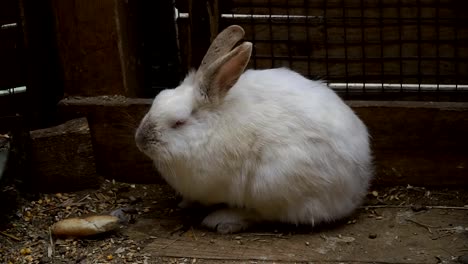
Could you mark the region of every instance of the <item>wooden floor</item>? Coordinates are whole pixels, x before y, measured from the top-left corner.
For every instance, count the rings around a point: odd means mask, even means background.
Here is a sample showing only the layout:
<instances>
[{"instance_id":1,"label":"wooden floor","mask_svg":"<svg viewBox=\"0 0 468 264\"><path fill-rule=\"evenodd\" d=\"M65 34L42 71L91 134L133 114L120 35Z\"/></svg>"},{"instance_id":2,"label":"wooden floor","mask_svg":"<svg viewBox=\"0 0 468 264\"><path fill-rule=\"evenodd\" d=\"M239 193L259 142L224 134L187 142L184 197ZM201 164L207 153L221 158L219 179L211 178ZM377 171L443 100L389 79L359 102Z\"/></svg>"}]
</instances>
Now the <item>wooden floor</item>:
<instances>
[{"instance_id":1,"label":"wooden floor","mask_svg":"<svg viewBox=\"0 0 468 264\"><path fill-rule=\"evenodd\" d=\"M134 240L145 240L149 242L142 251L155 257L182 258L182 262L203 263L269 263L280 262L295 263L300 262L329 263L453 263L460 256L468 254L468 206L437 206L426 208L419 205L407 206L370 206L359 209L355 214L344 222L313 229L304 227L273 225L258 226L245 233L229 235L220 235L198 227L193 218L188 225L182 215L186 215L183 210L175 212L173 217L152 217L141 219L123 232ZM416 198L412 203L418 203Z\"/></svg>"},{"instance_id":2,"label":"wooden floor","mask_svg":"<svg viewBox=\"0 0 468 264\"><path fill-rule=\"evenodd\" d=\"M456 263L460 257L468 258L468 191L464 189L443 189L403 186L376 188L372 187L363 206L348 218L333 224L313 227L265 223L238 234L222 235L203 228L199 222L213 209L207 208L196 208L180 209L177 205L180 199L167 184L126 184L107 180L97 189L90 189L71 193L41 194L34 197L18 199L14 189L5 187L3 195L11 192L10 196L0 196L4 221L0 221L0 263L178 263L393 263ZM124 220L117 230L100 236L75 238L52 237L48 229L60 219L97 214L116 214ZM14 200L18 201L17 205L9 209L2 206L13 205Z\"/></svg>"}]
</instances>

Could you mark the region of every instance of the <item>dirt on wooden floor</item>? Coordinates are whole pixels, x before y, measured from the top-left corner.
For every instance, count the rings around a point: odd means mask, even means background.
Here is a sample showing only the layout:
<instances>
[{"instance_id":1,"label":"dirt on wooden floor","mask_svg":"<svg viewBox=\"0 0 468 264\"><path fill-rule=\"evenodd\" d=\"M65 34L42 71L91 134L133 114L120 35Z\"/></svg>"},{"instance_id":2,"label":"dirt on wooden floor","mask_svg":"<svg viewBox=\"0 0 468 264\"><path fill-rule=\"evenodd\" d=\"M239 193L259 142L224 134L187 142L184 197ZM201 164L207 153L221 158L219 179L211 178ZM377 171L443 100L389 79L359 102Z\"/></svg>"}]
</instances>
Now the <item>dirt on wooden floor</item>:
<instances>
[{"instance_id":1,"label":"dirt on wooden floor","mask_svg":"<svg viewBox=\"0 0 468 264\"><path fill-rule=\"evenodd\" d=\"M2 209L0 213L0 263L279 263L452 263L467 261L468 253L468 191L453 189L429 189L411 186L371 189L364 205L348 218L336 223L314 227L296 226L276 224L262 224L240 234L220 235L201 228L200 221L211 209L179 209L176 204L180 201L171 188L164 184L154 185L120 183L107 180L99 188L70 193L27 194L20 192L12 185L3 186L0 195ZM112 214L120 214L124 220L116 231L85 238L57 238L51 234L50 227L59 220L90 215Z\"/></svg>"}]
</instances>

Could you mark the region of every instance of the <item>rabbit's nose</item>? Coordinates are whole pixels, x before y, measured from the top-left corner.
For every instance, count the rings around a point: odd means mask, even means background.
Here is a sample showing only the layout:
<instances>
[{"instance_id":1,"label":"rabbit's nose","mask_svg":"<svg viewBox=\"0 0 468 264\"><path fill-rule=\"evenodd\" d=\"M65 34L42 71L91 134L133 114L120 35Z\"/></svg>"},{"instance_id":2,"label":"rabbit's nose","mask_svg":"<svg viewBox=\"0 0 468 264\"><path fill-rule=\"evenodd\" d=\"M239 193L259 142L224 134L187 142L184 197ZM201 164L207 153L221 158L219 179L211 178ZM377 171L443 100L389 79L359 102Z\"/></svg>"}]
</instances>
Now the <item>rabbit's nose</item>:
<instances>
[{"instance_id":1,"label":"rabbit's nose","mask_svg":"<svg viewBox=\"0 0 468 264\"><path fill-rule=\"evenodd\" d=\"M150 123L144 122L137 129L135 136L135 142L138 148L143 152L144 152L153 147L154 147L154 144L159 143L159 139L158 139L156 130L154 125Z\"/></svg>"}]
</instances>

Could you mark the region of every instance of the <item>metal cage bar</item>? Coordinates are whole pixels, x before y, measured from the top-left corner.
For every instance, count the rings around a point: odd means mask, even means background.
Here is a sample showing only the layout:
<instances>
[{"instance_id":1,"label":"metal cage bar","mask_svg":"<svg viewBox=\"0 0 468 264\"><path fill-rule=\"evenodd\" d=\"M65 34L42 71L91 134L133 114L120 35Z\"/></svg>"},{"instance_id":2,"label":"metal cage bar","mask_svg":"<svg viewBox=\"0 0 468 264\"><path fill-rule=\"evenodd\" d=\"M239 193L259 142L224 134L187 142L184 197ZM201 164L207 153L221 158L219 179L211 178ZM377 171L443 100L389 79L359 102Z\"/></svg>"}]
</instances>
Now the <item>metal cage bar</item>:
<instances>
[{"instance_id":1,"label":"metal cage bar","mask_svg":"<svg viewBox=\"0 0 468 264\"><path fill-rule=\"evenodd\" d=\"M358 0L323 1L249 0L222 1L220 16L223 25L238 24L246 28L246 39L253 41L255 46L252 67L261 69L265 68L287 66L312 79L323 79L330 83L330 86L346 96L364 95L364 99L378 97L385 100L387 93L394 99L397 92L403 101L409 93L411 99L424 100L468 101L468 18L461 13L468 4L462 1L450 0L425 1L387 0L370 1ZM178 13L178 19L188 19L188 13ZM365 97L369 92L373 97ZM376 85L380 88L377 92Z\"/></svg>"}]
</instances>

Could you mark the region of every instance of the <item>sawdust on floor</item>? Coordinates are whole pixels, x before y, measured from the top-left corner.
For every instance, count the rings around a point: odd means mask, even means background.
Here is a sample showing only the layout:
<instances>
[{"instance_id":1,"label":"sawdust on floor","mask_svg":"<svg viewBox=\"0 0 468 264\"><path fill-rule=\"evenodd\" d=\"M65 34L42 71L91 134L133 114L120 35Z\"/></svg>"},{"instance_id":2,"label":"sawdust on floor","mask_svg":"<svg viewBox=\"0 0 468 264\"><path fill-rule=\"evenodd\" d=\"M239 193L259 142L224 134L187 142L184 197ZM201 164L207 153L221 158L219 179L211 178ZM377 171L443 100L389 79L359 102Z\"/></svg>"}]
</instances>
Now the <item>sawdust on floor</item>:
<instances>
[{"instance_id":1,"label":"sawdust on floor","mask_svg":"<svg viewBox=\"0 0 468 264\"><path fill-rule=\"evenodd\" d=\"M452 189L429 189L411 186L373 189L369 192L366 203L350 217L338 223L313 228L309 227L273 224L267 224L253 228L250 232L222 236L200 227L199 222L210 209L196 209L182 210L177 207L179 200L171 188L164 184L152 185L123 183L106 180L99 189L67 193L41 194L23 194L12 185L4 186L1 194L2 208L0 226L0 263L226 263L272 263L276 261L295 263L308 261L358 263L377 261L385 261L389 263L409 263L418 262L440 263L454 261L468 252L468 191ZM127 220L118 231L87 238L55 238L50 233L49 227L57 221L71 217L110 213L118 209L126 214Z\"/></svg>"}]
</instances>

